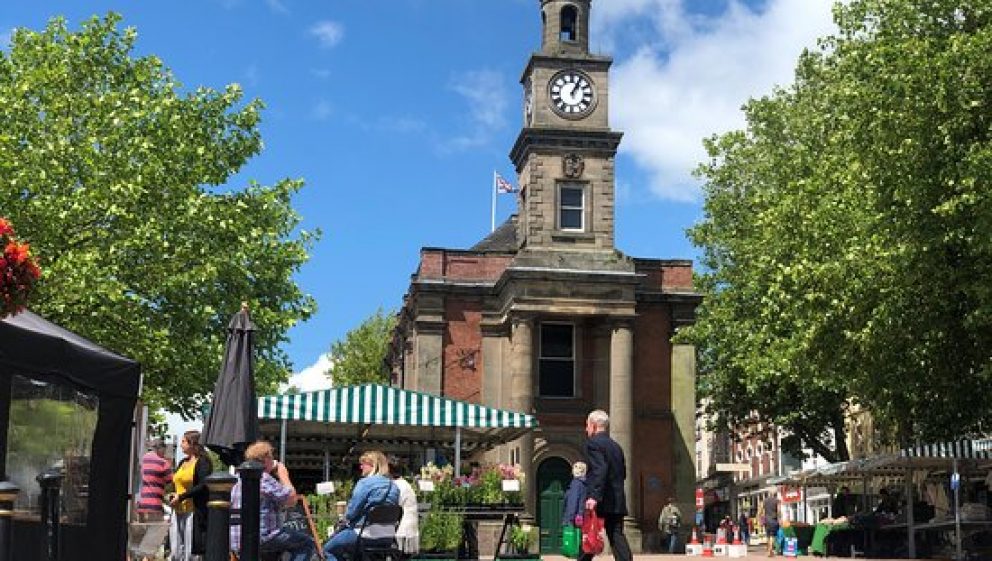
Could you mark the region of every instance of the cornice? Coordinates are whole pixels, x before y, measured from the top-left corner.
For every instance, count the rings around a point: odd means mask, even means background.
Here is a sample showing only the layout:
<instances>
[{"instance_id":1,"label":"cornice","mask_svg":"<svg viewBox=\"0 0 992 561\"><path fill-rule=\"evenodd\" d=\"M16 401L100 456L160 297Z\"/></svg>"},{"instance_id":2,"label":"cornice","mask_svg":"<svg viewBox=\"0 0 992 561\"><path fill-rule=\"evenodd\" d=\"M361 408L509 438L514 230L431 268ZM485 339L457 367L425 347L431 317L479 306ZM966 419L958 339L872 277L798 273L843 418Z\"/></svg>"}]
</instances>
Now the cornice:
<instances>
[{"instance_id":1,"label":"cornice","mask_svg":"<svg viewBox=\"0 0 992 561\"><path fill-rule=\"evenodd\" d=\"M611 156L615 154L622 138L623 133L605 129L598 130L563 128L549 128L525 127L520 132L510 152L510 158L518 173L523 169L523 165L531 152L546 150L550 153L559 153L564 149L574 152L589 153Z\"/></svg>"}]
</instances>

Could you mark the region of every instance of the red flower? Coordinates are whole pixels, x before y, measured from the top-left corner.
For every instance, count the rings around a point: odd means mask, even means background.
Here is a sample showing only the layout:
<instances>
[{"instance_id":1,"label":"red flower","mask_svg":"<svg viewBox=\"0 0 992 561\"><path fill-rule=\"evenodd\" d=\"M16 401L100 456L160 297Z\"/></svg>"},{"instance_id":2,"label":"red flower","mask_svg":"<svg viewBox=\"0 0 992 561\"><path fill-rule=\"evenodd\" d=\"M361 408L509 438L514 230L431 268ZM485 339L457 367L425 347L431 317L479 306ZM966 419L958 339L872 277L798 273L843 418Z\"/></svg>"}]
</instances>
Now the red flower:
<instances>
[{"instance_id":1,"label":"red flower","mask_svg":"<svg viewBox=\"0 0 992 561\"><path fill-rule=\"evenodd\" d=\"M4 248L0 256L0 318L12 313L16 313L24 309L35 284L40 277L41 271L31 254L29 244L18 241L14 236L14 230L9 221L0 217L0 247Z\"/></svg>"}]
</instances>

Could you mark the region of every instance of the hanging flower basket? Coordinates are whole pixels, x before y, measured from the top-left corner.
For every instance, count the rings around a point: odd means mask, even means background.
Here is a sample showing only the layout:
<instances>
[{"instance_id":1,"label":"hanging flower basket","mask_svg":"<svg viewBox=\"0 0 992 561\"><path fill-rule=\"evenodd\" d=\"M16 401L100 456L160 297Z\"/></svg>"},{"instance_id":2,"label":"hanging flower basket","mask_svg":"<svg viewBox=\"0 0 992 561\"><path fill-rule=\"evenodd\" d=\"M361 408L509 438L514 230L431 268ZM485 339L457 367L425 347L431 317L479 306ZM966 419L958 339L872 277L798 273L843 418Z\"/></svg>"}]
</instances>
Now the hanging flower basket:
<instances>
[{"instance_id":1,"label":"hanging flower basket","mask_svg":"<svg viewBox=\"0 0 992 561\"><path fill-rule=\"evenodd\" d=\"M0 318L17 313L25 307L37 281L40 277L41 271L32 255L28 244L18 241L12 226L6 219L0 217Z\"/></svg>"}]
</instances>

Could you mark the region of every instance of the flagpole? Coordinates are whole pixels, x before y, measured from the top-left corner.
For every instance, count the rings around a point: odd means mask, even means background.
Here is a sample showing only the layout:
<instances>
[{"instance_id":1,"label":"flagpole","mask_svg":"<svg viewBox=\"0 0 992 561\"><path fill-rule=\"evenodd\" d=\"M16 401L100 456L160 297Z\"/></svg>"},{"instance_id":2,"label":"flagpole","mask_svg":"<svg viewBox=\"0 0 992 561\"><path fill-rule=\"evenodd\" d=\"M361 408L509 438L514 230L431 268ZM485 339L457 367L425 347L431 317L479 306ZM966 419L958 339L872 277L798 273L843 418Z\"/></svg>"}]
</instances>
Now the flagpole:
<instances>
[{"instance_id":1,"label":"flagpole","mask_svg":"<svg viewBox=\"0 0 992 561\"><path fill-rule=\"evenodd\" d=\"M497 173L494 169L493 175L492 190L491 218L491 234L495 229L495 219L497 196Z\"/></svg>"}]
</instances>

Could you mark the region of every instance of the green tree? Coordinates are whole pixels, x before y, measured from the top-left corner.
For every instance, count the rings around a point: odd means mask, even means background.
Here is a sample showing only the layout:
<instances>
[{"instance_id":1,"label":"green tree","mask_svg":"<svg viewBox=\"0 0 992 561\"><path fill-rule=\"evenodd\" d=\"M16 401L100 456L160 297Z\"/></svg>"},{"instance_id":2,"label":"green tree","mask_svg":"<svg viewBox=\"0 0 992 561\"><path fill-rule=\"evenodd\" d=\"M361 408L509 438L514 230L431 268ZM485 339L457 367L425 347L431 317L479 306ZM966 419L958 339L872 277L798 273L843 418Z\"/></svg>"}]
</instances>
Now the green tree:
<instances>
[{"instance_id":1,"label":"green tree","mask_svg":"<svg viewBox=\"0 0 992 561\"><path fill-rule=\"evenodd\" d=\"M721 424L737 425L753 413L788 430L829 459L845 459L848 451L829 442L828 435L842 436L845 409L854 403L867 407L895 440L958 438L989 424L992 414L981 392L992 380L992 130L992 6L983 1L919 0L855 0L835 7L836 34L822 40L818 50L801 55L793 84L745 104L747 128L707 140L710 161L699 169L705 181L705 218L689 235L704 251L705 272L699 286L706 296L697 322L686 337L701 347L701 390Z\"/></svg>"},{"instance_id":2,"label":"green tree","mask_svg":"<svg viewBox=\"0 0 992 561\"><path fill-rule=\"evenodd\" d=\"M386 361L389 346L397 320L396 314L392 312L384 312L380 307L360 325L346 334L344 339L332 343L331 352L333 365L327 372L334 386L342 386L369 383L389 383L389 371Z\"/></svg>"},{"instance_id":3,"label":"green tree","mask_svg":"<svg viewBox=\"0 0 992 561\"><path fill-rule=\"evenodd\" d=\"M291 278L305 261L316 234L296 230L299 220L290 201L303 182L287 179L266 187L253 182L241 188L225 184L263 147L258 130L262 102L242 102L242 90L235 83L220 91L204 88L186 91L156 56L132 57L137 34L133 28L120 29L118 14L88 20L74 33L61 18L53 19L42 33L20 28L13 34L9 51L0 53L0 207L36 252L45 273L30 307L43 315L107 347L140 361L145 378L144 399L152 405L190 413L212 389L221 359L227 321L245 299L257 324L258 390L271 391L291 371L287 355L278 348L290 327L313 314L314 303Z\"/></svg>"}]
</instances>

